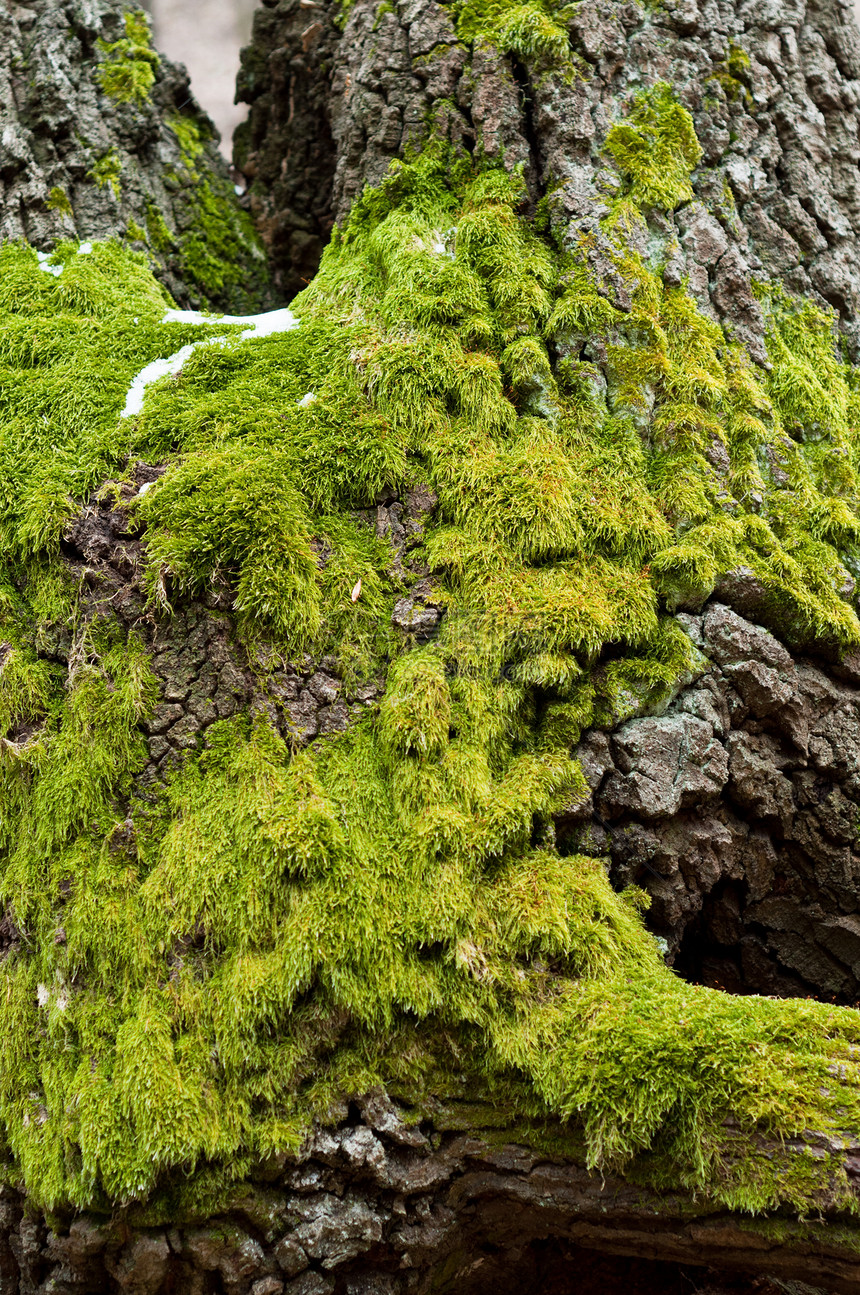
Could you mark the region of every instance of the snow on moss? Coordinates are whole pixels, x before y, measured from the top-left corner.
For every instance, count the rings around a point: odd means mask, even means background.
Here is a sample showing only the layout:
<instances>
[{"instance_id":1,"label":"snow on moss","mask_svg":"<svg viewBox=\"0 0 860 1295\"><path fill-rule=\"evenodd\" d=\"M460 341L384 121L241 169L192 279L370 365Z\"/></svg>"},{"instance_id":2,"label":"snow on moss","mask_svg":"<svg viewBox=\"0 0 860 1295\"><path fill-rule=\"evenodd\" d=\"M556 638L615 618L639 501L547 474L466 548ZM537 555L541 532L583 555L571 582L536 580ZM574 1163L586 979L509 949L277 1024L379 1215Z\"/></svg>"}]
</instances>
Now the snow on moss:
<instances>
[{"instance_id":1,"label":"snow on moss","mask_svg":"<svg viewBox=\"0 0 860 1295\"><path fill-rule=\"evenodd\" d=\"M700 664L669 612L680 601L706 599L719 575L742 564L756 573L781 631L858 645L860 625L840 577L857 556L857 383L835 352L830 318L808 305L765 293L773 371L767 375L662 277L658 240L650 261L630 251L624 222L648 219L641 175L603 223L633 305L622 315L598 293L583 246L560 250L520 217L521 179L430 149L363 195L326 252L318 277L277 326L174 312L140 257L112 245L58 248L54 277L26 247L0 249L0 508L2 637L12 646L0 666L0 895L26 939L2 963L7 1022L0 1038L0 1110L9 1165L39 1202L86 1205L153 1198L181 1165L186 1198L205 1199L274 1150L293 1149L335 1098L381 1082L419 1106L440 1076L460 1067L515 1115L569 1119L595 1166L639 1166L638 1172L751 1209L811 1202L829 1166L804 1179L748 1174L724 1118L777 1134L857 1126L860 1097L851 1051L860 1041L858 1014L820 1004L736 998L676 980L642 924L640 892L612 893L600 860L560 856L552 844L552 815L587 792L570 751L588 725L612 726L636 705L658 709ZM166 469L134 505L144 530L154 614L167 584L178 601L228 573L241 632L279 654L338 652L343 670L387 676L381 705L339 737L295 753L262 718L217 723L148 813L132 796L145 756L140 727L156 691L143 643L109 619L84 619L58 550L64 525L90 493L140 459ZM434 643L404 646L389 630L406 579L360 511L420 483L439 498L422 549L448 613ZM70 678L38 645L60 619L76 643ZM168 363L173 376L138 386L142 406L122 418L130 387ZM606 382L581 352L586 337L606 347ZM676 196L696 151L686 147L671 185ZM716 442L729 465L721 479L707 456ZM246 331L214 346L226 324Z\"/></svg>"},{"instance_id":2,"label":"snow on moss","mask_svg":"<svg viewBox=\"0 0 860 1295\"><path fill-rule=\"evenodd\" d=\"M289 309L282 309L255 315L240 316L226 315L209 315L199 312L173 309L165 312L161 322L211 326L215 324L245 326L237 335L239 341L266 337L298 327L299 321ZM121 417L129 417L141 413L147 388L160 379L168 376L177 377L192 354L201 346L222 345L228 342L228 336L207 337L183 347L172 355L152 361L134 377L127 394ZM80 255L84 250L83 244L78 250ZM61 272L61 267L57 267L56 272Z\"/></svg>"}]
</instances>

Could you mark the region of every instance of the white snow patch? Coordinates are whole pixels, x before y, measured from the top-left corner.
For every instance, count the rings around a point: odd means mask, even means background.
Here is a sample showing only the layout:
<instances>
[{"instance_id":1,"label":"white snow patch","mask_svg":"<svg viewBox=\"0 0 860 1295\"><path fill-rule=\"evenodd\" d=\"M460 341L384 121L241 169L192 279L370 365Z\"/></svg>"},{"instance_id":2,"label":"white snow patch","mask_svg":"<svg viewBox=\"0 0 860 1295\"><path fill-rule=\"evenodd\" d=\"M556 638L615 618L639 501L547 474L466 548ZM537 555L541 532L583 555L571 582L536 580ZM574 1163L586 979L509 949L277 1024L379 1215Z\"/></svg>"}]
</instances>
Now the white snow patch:
<instances>
[{"instance_id":1,"label":"white snow patch","mask_svg":"<svg viewBox=\"0 0 860 1295\"><path fill-rule=\"evenodd\" d=\"M132 416L141 412L146 388L162 377L178 375L184 364L194 351L200 346L220 343L226 341L226 337L218 337L187 345L170 357L155 360L146 366L134 378L128 391L122 417Z\"/></svg>"},{"instance_id":2,"label":"white snow patch","mask_svg":"<svg viewBox=\"0 0 860 1295\"><path fill-rule=\"evenodd\" d=\"M62 275L64 268L63 264L57 265L51 265L50 262L53 253L40 252L36 252L40 270L58 277ZM93 252L93 244L90 242L85 242L80 244L76 254L81 255L87 255Z\"/></svg>"},{"instance_id":3,"label":"white snow patch","mask_svg":"<svg viewBox=\"0 0 860 1295\"><path fill-rule=\"evenodd\" d=\"M40 270L51 274L55 277L59 277L63 273L64 265L53 265L49 264L52 253L36 252Z\"/></svg>"},{"instance_id":4,"label":"white snow patch","mask_svg":"<svg viewBox=\"0 0 860 1295\"><path fill-rule=\"evenodd\" d=\"M69 1004L69 996L67 992L61 974L57 972L55 978L57 987L54 1003L60 1012L65 1012ZM52 1001L52 995L51 988L41 982L37 987L37 1000L40 1007L44 1008L49 1006Z\"/></svg>"},{"instance_id":5,"label":"white snow patch","mask_svg":"<svg viewBox=\"0 0 860 1295\"><path fill-rule=\"evenodd\" d=\"M199 325L215 324L238 325L244 324L248 326L239 336L242 341L252 337L265 337L273 334L290 330L299 326L299 321L288 308L256 315L240 316L206 314L198 311L168 310L163 317L162 323L176 322Z\"/></svg>"},{"instance_id":6,"label":"white snow patch","mask_svg":"<svg viewBox=\"0 0 860 1295\"><path fill-rule=\"evenodd\" d=\"M455 258L455 254L450 245L454 240L456 236L456 228L452 226L444 235L437 236L436 240L432 245L431 249L435 255L444 255L453 261Z\"/></svg>"},{"instance_id":7,"label":"white snow patch","mask_svg":"<svg viewBox=\"0 0 860 1295\"><path fill-rule=\"evenodd\" d=\"M202 346L223 344L231 340L243 341L253 338L262 338L297 328L300 322L288 308L256 315L242 316L222 315L214 316L195 311L169 310L163 315L162 323L178 322L195 325L227 324L248 325L237 337L218 336L187 345L171 356L153 361L135 376L128 391L121 417L129 417L141 413L146 387L163 377L178 375L186 361L195 350Z\"/></svg>"}]
</instances>

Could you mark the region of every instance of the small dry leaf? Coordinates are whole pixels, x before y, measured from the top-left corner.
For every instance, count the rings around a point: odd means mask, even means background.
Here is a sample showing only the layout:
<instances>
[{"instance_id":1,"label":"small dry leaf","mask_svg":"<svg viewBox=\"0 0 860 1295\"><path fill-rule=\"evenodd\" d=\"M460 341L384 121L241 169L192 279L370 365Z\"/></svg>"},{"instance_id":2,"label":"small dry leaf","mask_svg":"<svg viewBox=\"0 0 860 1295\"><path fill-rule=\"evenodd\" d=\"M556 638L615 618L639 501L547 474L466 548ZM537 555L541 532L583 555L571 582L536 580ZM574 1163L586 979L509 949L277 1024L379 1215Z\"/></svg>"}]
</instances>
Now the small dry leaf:
<instances>
[{"instance_id":1,"label":"small dry leaf","mask_svg":"<svg viewBox=\"0 0 860 1295\"><path fill-rule=\"evenodd\" d=\"M361 593L362 587L362 581L360 578L352 590L351 596L351 600L354 604L358 599Z\"/></svg>"}]
</instances>

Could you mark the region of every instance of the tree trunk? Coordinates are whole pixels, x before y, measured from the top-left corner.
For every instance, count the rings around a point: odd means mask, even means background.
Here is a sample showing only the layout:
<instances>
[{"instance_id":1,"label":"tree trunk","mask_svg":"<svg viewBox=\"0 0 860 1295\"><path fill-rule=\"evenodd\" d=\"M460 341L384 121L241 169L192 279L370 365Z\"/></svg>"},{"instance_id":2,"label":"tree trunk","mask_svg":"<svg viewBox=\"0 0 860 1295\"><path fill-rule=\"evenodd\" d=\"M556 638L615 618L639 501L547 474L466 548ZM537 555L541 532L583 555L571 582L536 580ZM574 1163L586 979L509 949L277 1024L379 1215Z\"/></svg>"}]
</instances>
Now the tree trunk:
<instances>
[{"instance_id":1,"label":"tree trunk","mask_svg":"<svg viewBox=\"0 0 860 1295\"><path fill-rule=\"evenodd\" d=\"M499 1137L497 1113L476 1103L438 1104L430 1137L404 1124L388 1100L377 1091L359 1102L351 1120L312 1139L297 1164L280 1157L244 1184L231 1208L194 1219L148 1219L133 1209L110 1218L81 1215L51 1220L50 1228L28 1216L22 1196L5 1191L3 1292L127 1292L139 1295L220 1290L267 1295L364 1295L443 1292L452 1295L557 1291L565 1295L599 1295L629 1290L645 1295L854 1295L860 1276L856 1231L822 1194L813 1220L748 1218L680 1193L656 1192L612 1175L588 1173L576 1154L539 1153L525 1141L505 1142ZM751 1168L813 1155L831 1158L835 1181L846 1168L853 1184L860 1164L857 1144L845 1148L811 1133L801 1144L761 1143L752 1154Z\"/></svg>"},{"instance_id":2,"label":"tree trunk","mask_svg":"<svg viewBox=\"0 0 860 1295\"><path fill-rule=\"evenodd\" d=\"M71 0L37 0L31 5L7 4L0 19L0 109L2 113L0 239L25 239L39 250L48 250L59 240L117 238L153 257L163 282L179 303L247 310L267 300L267 271L256 237L239 205L227 169L218 152L213 126L194 101L185 71L157 55L150 45L147 21L134 5L106 0L84 5Z\"/></svg>"},{"instance_id":3,"label":"tree trunk","mask_svg":"<svg viewBox=\"0 0 860 1295\"><path fill-rule=\"evenodd\" d=\"M853 1003L860 995L859 739L856 486L837 473L857 456L852 398L860 347L859 43L848 2L547 5L353 4L264 0L238 83L252 110L235 152L278 291L290 298L312 279L338 222L328 264L357 250L297 305L299 360L284 340L187 356L130 421L118 421L126 388L76 422L42 380L26 339L51 325L35 289L8 301L9 455L2 463L8 597L0 656L4 767L1 952L10 1022L0 1066L6 1157L0 1291L368 1295L537 1290L779 1294L790 1281L846 1295L860 1287L857 1025L851 1012L752 1000L747 1014L670 978L631 910L650 891L650 928L689 979L729 990ZM150 53L132 9L99 3L14 7L4 21L4 240L119 239L150 252L159 279L181 303L259 308L269 289L243 213L181 74ZM667 563L696 525L660 495L626 564L614 537L654 485L645 468L584 560L589 573L612 565L653 599L646 629L577 639L585 598L562 645L517 630L488 666L454 572L472 519L488 606L501 567L500 619L526 576L538 582L573 560L583 522L530 548L581 440L545 445L563 417L601 449L656 465L693 406L705 429L698 459L677 463L751 542L690 580ZM592 316L566 328L528 314L484 331L433 297L439 268L468 271L474 319L482 273L500 319L519 261L488 271L468 233L487 212L518 234L534 297L584 293ZM119 320L114 366L129 378L161 352L136 353L125 335L153 303L140 285L107 316L70 292L57 306L82 356L102 319ZM437 161L454 195L435 224L382 228L420 154ZM669 412L669 315L647 319L634 281L644 265L650 295L685 313L679 349L711 356ZM497 394L501 432L440 367L436 345ZM441 769L467 787L474 766L485 780L432 819L412 812ZM503 780L528 755L534 783L573 748L580 773L546 796ZM616 355L644 352L651 326L664 368L627 399ZM466 870L471 891L449 930L443 920L461 850L499 823ZM492 532L498 501L469 458L492 477L513 460L522 489ZM567 514L599 509L600 460L570 487ZM457 745L481 688L490 692L487 746ZM358 956L379 928L399 953L377 977ZM378 805L404 796L378 833L393 857L348 852L376 833ZM498 164L525 182L515 217L499 197ZM458 675L456 610L480 678ZM362 672L349 666L378 626L386 637ZM811 305L836 311L840 364L824 316L796 314ZM517 688L520 706L504 746L496 735ZM308 932L289 925L328 886ZM333 651L318 625L350 624ZM316 597L317 637L298 619ZM582 680L595 697L570 720ZM658 1119L636 1122L657 1088Z\"/></svg>"},{"instance_id":4,"label":"tree trunk","mask_svg":"<svg viewBox=\"0 0 860 1295\"><path fill-rule=\"evenodd\" d=\"M860 298L857 152L860 49L851 0L804 0L760 5L722 0L671 0L659 5L584 0L566 26L576 71L569 83L548 67L546 54L530 52L512 28L495 36L512 50L502 51L490 36L458 40L451 7L433 2L387 8L356 0L341 33L335 5L267 2L256 15L253 44L243 53L238 93L251 105L250 121L237 132L236 160L251 182L255 211L286 291L297 291L310 274L334 221L342 223L363 186L379 184L393 160L425 145L428 129L458 149L524 168L532 208L548 193L554 234L571 245L591 232L618 182L605 151L607 133L642 87L668 81L692 115L704 155L693 178L694 200L677 209L668 232L675 249L667 261L668 283L689 277L691 292L761 360L764 323L751 286L756 279L776 276L788 289L836 308L851 355L858 354Z\"/></svg>"}]
</instances>

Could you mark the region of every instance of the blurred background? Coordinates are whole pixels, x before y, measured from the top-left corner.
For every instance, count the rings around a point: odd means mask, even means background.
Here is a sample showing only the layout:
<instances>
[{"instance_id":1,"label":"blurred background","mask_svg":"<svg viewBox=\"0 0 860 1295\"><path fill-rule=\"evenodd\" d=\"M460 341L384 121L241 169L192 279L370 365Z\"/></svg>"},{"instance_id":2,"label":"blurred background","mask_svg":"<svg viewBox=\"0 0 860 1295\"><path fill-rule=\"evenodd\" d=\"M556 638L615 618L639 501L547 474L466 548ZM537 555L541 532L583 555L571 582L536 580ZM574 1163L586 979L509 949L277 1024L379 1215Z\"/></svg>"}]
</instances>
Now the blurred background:
<instances>
[{"instance_id":1,"label":"blurred background","mask_svg":"<svg viewBox=\"0 0 860 1295\"><path fill-rule=\"evenodd\" d=\"M239 48L250 39L252 19L258 0L145 0L145 6L152 14L156 47L173 61L184 63L189 71L195 96L214 121L222 136L221 150L230 159L232 134L236 126L246 115L248 107L233 105L235 81L239 63Z\"/></svg>"},{"instance_id":2,"label":"blurred background","mask_svg":"<svg viewBox=\"0 0 860 1295\"><path fill-rule=\"evenodd\" d=\"M230 159L232 132L248 111L246 107L232 104L240 49L250 38L253 12L259 0L145 0L146 7L152 12L157 47L174 61L184 63L189 70L196 97L215 122L222 136L222 153ZM856 15L860 21L860 0L853 0Z\"/></svg>"}]
</instances>

